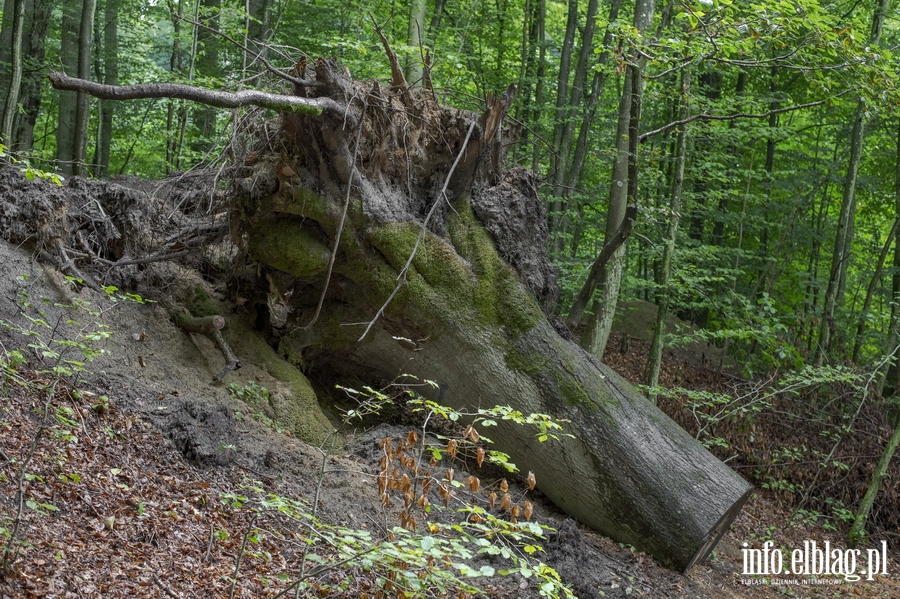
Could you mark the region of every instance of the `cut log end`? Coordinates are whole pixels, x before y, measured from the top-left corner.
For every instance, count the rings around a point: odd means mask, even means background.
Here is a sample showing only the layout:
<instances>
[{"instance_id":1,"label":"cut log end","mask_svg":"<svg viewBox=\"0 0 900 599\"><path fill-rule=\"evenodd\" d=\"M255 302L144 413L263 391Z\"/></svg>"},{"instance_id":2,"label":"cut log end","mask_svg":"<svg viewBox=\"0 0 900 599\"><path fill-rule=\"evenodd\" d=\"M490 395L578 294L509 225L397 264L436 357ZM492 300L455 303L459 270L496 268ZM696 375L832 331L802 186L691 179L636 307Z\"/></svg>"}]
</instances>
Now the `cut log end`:
<instances>
[{"instance_id":1,"label":"cut log end","mask_svg":"<svg viewBox=\"0 0 900 599\"><path fill-rule=\"evenodd\" d=\"M202 317L192 317L185 315L179 317L179 325L185 330L189 332L207 335L212 335L217 331L225 327L225 319L220 315L214 315Z\"/></svg>"},{"instance_id":2,"label":"cut log end","mask_svg":"<svg viewBox=\"0 0 900 599\"><path fill-rule=\"evenodd\" d=\"M716 524L709 532L705 542L688 562L682 571L686 573L694 566L705 562L722 537L732 524L748 500L755 488L749 487L745 493L725 512Z\"/></svg>"}]
</instances>

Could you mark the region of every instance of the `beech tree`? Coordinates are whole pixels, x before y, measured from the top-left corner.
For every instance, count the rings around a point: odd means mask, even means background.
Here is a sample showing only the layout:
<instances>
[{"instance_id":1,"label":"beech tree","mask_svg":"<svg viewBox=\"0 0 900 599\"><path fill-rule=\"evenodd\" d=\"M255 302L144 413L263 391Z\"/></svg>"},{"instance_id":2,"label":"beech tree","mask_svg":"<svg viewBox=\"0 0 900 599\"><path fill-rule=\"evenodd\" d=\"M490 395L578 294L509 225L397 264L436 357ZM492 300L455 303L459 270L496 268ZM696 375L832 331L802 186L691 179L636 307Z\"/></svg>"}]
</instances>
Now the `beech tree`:
<instances>
[{"instance_id":1,"label":"beech tree","mask_svg":"<svg viewBox=\"0 0 900 599\"><path fill-rule=\"evenodd\" d=\"M518 426L500 423L494 440L524 468L535 472L542 490L560 507L593 528L647 552L669 567L684 570L705 559L748 498L751 487L624 381L553 329L541 307L555 303L555 280L545 250L548 237L545 214L528 170L504 171L503 121L513 101L514 85L479 114L437 105L430 91L408 88L396 57L389 52L394 67L391 88L350 80L335 61L317 60L314 77L297 86L299 97L226 96L219 92L179 87L116 88L55 74L50 79L58 89L76 89L106 98L179 95L222 107L224 100L284 101L280 139L260 138L260 157L235 181L232 218L250 256L271 270L281 296L301 298L281 347L349 376L366 372L392 376L398 372L436 380L449 390L442 400L454 407L473 407L486 401L567 420L570 436L546 447ZM417 178L405 177L411 159ZM431 133L439 131L441 142L432 143Z\"/></svg>"}]
</instances>

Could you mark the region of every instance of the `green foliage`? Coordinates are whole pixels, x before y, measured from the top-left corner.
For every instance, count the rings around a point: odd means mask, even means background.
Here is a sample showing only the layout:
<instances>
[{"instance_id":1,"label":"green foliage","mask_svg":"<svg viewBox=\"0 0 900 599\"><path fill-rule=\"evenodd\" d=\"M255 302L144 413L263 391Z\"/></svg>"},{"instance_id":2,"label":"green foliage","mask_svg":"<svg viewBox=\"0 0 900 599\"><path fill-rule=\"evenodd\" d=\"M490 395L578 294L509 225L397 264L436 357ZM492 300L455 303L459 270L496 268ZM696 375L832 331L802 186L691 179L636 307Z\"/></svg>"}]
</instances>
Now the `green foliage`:
<instances>
[{"instance_id":1,"label":"green foliage","mask_svg":"<svg viewBox=\"0 0 900 599\"><path fill-rule=\"evenodd\" d=\"M9 153L8 148L0 143L0 165L8 163L19 169L24 175L28 181L32 181L36 178L48 180L52 182L58 186L62 186L64 178L59 174L52 172L48 172L32 166L27 158L18 157Z\"/></svg>"},{"instance_id":2,"label":"green foliage","mask_svg":"<svg viewBox=\"0 0 900 599\"><path fill-rule=\"evenodd\" d=\"M267 405L270 400L270 392L265 388L253 381L248 381L246 385L240 386L236 383L232 383L228 386L228 390L232 397L253 406L258 406Z\"/></svg>"},{"instance_id":3,"label":"green foliage","mask_svg":"<svg viewBox=\"0 0 900 599\"><path fill-rule=\"evenodd\" d=\"M461 468L480 466L486 460L512 473L518 471L506 454L488 448L491 442L481 431L503 421L534 428L539 441L558 440L563 433L561 422L542 414L525 414L504 405L470 412L456 410L422 397L416 390L422 387L439 388L434 381L419 381L411 375L403 375L398 379L405 382L381 390L340 387L358 406L343 413L347 423L384 411L399 402L413 415L419 415L423 423L420 432L411 431L404 439L383 438L379 444L382 454L377 482L383 505L387 507L398 497L403 504L398 523L385 541L374 542L366 531L361 542L355 544L359 534L350 534L338 558L362 564L364 570L378 571L378 584L387 590L397 588L412 597L426 597L428 591L481 593L471 580L475 578L516 574L535 581L540 594L547 597L572 597L571 591L563 585L557 573L535 558L543 551L541 544L549 528L532 520L533 506L529 500L519 505L505 479L490 486L492 490L486 499L481 492L482 481L472 474L464 481L456 480L454 464ZM493 556L507 565L501 569L477 563L479 555ZM452 509L458 513L458 520L450 523L434 514L433 510L444 511ZM448 426L453 433L428 433L429 423L443 431ZM529 472L525 482L530 490L534 488L535 478ZM399 564L405 564L406 574L395 568ZM442 477L436 473L437 468L445 469Z\"/></svg>"},{"instance_id":4,"label":"green foliage","mask_svg":"<svg viewBox=\"0 0 900 599\"><path fill-rule=\"evenodd\" d=\"M15 322L0 319L0 326L24 338L26 342L23 348L3 349L0 364L5 387L13 384L43 400L43 408L39 426L27 454L19 459L19 507L11 528L0 527L8 540L4 547L0 572L9 567L24 541L18 537L24 507L46 516L60 509L53 504L26 496L22 482L39 478L27 470L43 435L49 434L57 449L52 459L61 471L58 476L62 483L79 484L82 474L62 471L68 459L64 446L79 443L78 431L82 428L81 417L72 407L63 403L55 404L59 390L66 387L72 395L81 396L76 386L79 376L87 372L88 363L109 351L100 345L111 336L109 327L100 321L102 312L77 296L68 304L53 301L48 298L34 298L25 289L30 277L21 274L16 300L21 321ZM144 299L135 294L117 294L115 287L107 288L107 297L114 307L119 300L145 303ZM109 409L109 399L102 395L92 409L102 414ZM39 363L31 365L32 376L23 376L20 371L29 365L26 354L33 354ZM74 287L82 282L67 276L66 281ZM58 314L54 320L50 315L50 307Z\"/></svg>"}]
</instances>

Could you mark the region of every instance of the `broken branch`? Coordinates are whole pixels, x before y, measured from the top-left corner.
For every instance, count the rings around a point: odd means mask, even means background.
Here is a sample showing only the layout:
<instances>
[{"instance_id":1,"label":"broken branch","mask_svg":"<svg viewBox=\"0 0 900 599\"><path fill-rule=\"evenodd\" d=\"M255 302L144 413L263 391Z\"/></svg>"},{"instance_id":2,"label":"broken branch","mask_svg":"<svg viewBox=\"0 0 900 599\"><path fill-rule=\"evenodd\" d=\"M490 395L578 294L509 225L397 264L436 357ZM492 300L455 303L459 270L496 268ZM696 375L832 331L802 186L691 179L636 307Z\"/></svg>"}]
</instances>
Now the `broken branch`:
<instances>
[{"instance_id":1,"label":"broken branch","mask_svg":"<svg viewBox=\"0 0 900 599\"><path fill-rule=\"evenodd\" d=\"M302 113L318 116L323 112L331 112L342 115L346 112L343 107L331 98L307 98L269 93L256 90L243 90L235 92L227 92L174 83L162 83L119 86L102 84L82 79L74 78L60 72L53 72L47 76L54 88L59 90L83 92L95 97L108 100L126 100L156 98L170 98L187 100L219 108L236 108L248 105L253 105L274 110Z\"/></svg>"},{"instance_id":2,"label":"broken branch","mask_svg":"<svg viewBox=\"0 0 900 599\"><path fill-rule=\"evenodd\" d=\"M225 340L221 333L221 329L226 325L224 317L217 315L202 317L193 317L188 314L175 314L175 319L184 330L191 333L203 334L216 343L226 360L226 366L213 378L216 382L221 381L229 372L241 368L242 364Z\"/></svg>"}]
</instances>

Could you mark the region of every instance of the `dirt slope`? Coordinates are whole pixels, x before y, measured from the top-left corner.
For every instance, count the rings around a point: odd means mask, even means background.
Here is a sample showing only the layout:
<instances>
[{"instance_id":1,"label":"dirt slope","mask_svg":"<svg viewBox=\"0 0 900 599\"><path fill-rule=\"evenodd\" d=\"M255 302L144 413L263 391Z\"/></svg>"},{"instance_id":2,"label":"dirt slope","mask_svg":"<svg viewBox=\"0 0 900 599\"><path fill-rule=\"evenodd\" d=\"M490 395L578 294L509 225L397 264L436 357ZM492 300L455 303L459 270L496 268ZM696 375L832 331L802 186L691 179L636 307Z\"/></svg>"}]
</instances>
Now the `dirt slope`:
<instances>
[{"instance_id":1,"label":"dirt slope","mask_svg":"<svg viewBox=\"0 0 900 599\"><path fill-rule=\"evenodd\" d=\"M320 519L381 538L395 522L397 506L383 511L374 475L379 457L377 442L386 436L404 437L411 425L353 433L327 462L327 474L322 475L323 453L277 425L277 402L245 403L231 396L226 386L253 383L280 396L290 395L281 364L251 343L236 343L245 366L215 385L210 382L225 362L211 341L176 328L160 304L113 303L87 289L74 290L59 273L35 263L28 254L2 243L0 247L0 319L19 327L27 326L21 303L26 300L56 328L52 335L72 336L99 321L109 327L109 337L100 344L108 353L95 359L82 383L60 386L53 402L55 410L30 462L23 488L36 508L25 507L19 534L26 541L0 585L0 597L224 597L230 595L236 562L241 559L234 597L275 597L299 569L303 553L296 543L304 529L295 522L273 513L258 515L225 499L228 494L254 496L247 483L280 496L315 502ZM755 498L711 561L685 576L660 568L649 558L579 528L515 484L512 492L534 499L537 519L559 530L542 543L542 560L554 567L579 597L768 597L783 588L798 596L821 596L819 588L743 586L740 544L768 534L790 546L804 538L825 538L820 530L781 531L786 516L763 498ZM17 514L19 474L42 418L42 396L14 384L8 375L0 416L0 527L10 531ZM378 580L367 571L323 568L302 596L374 597ZM537 597L534 581L513 575L475 580L490 597ZM893 578L852 585L854 595L885 598L900 590ZM14 378L35 382L46 376L34 352L25 351L31 367L20 367ZM236 337L255 335L236 309L221 303ZM71 312L54 304L86 300L100 315L79 312L78 324L65 323ZM20 333L4 329L0 336L5 354L26 342ZM194 288L202 282L188 271L171 267L170 276L188 278ZM251 529L264 529L249 542L250 550L241 549ZM108 409L97 407L103 394L110 399ZM324 550L322 560L341 561ZM205 286L214 301L217 290Z\"/></svg>"}]
</instances>

